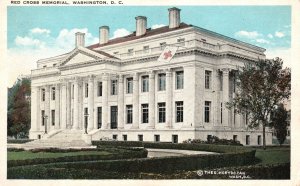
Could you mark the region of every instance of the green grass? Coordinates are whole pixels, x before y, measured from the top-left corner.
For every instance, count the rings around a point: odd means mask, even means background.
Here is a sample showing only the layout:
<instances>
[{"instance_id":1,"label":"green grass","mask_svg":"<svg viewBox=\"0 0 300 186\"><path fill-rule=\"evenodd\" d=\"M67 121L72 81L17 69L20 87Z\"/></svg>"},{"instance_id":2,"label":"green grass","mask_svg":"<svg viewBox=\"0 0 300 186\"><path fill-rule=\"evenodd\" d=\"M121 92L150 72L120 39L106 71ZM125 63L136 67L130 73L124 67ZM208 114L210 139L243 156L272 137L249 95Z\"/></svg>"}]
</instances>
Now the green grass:
<instances>
[{"instance_id":1,"label":"green grass","mask_svg":"<svg viewBox=\"0 0 300 186\"><path fill-rule=\"evenodd\" d=\"M288 147L267 147L267 149L266 150L260 149L256 149L256 158L258 158L261 162L257 163L262 165L269 164L285 163L289 163L290 161L290 148Z\"/></svg>"},{"instance_id":2,"label":"green grass","mask_svg":"<svg viewBox=\"0 0 300 186\"><path fill-rule=\"evenodd\" d=\"M18 152L8 152L7 157L8 160L23 160L27 159L44 158L53 158L69 156L88 155L107 155L112 153L105 151L85 151L71 152L67 152L63 153L59 152L54 153L50 152L38 152L34 153L29 151L22 151Z\"/></svg>"}]
</instances>

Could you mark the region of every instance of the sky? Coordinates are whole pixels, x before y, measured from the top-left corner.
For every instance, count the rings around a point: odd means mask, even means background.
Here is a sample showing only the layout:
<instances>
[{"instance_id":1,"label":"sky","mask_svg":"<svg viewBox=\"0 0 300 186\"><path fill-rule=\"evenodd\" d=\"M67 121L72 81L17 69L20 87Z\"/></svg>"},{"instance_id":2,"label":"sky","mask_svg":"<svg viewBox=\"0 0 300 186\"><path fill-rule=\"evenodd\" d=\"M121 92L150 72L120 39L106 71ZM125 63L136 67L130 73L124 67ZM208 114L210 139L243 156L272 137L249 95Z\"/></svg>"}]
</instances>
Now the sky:
<instances>
[{"instance_id":1,"label":"sky","mask_svg":"<svg viewBox=\"0 0 300 186\"><path fill-rule=\"evenodd\" d=\"M77 6L46 6L42 7L36 6L10 6L7 10L7 42L10 71L9 86L12 86L17 77L22 74L26 75L30 74L30 70L36 68L36 60L49 57L68 52L74 48L75 37L75 33L79 31L86 33L86 45L98 43L99 39L99 27L105 25L110 26L110 38L121 37L129 34L135 30L135 16L147 16L147 27L155 28L168 25L168 10L169 6L115 6L111 7L105 6L91 7ZM233 38L267 49L266 54L268 58L281 57L284 62L284 66L291 67L291 60L290 56L291 44L291 6L177 6L181 11L181 22L201 27L218 33Z\"/></svg>"}]
</instances>

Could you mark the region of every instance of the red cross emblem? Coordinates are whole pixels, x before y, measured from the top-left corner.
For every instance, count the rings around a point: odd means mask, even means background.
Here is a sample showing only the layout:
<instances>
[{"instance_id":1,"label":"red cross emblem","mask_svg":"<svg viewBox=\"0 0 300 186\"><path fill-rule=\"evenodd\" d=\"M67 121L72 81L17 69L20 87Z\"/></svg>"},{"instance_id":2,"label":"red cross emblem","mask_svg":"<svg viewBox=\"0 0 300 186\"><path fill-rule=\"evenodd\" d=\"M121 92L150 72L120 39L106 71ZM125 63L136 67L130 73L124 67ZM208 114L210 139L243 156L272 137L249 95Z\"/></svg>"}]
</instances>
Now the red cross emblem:
<instances>
[{"instance_id":1,"label":"red cross emblem","mask_svg":"<svg viewBox=\"0 0 300 186\"><path fill-rule=\"evenodd\" d=\"M163 56L164 54L164 58L165 60L169 58L170 57L172 57L172 54L170 50L169 51L164 53Z\"/></svg>"}]
</instances>

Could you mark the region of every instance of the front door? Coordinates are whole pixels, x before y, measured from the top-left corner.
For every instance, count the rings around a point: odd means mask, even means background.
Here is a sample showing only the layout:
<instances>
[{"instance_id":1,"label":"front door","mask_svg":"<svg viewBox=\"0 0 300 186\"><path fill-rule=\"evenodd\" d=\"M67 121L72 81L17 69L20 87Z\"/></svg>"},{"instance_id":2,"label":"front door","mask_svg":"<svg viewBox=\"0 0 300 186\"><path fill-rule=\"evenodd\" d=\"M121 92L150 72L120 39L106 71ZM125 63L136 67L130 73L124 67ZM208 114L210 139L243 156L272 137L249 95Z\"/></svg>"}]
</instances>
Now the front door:
<instances>
[{"instance_id":1,"label":"front door","mask_svg":"<svg viewBox=\"0 0 300 186\"><path fill-rule=\"evenodd\" d=\"M117 123L118 117L117 119L118 113L118 107L116 106L111 106L111 129L117 129Z\"/></svg>"}]
</instances>

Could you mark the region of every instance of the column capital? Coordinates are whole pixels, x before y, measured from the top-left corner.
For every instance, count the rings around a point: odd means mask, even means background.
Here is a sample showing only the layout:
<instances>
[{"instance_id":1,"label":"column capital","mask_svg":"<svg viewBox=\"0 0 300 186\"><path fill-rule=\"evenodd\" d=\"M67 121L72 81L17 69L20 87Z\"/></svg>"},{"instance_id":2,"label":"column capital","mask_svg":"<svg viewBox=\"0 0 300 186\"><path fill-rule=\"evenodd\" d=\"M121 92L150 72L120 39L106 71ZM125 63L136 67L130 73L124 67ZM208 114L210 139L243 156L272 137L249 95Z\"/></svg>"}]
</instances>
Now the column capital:
<instances>
[{"instance_id":1,"label":"column capital","mask_svg":"<svg viewBox=\"0 0 300 186\"><path fill-rule=\"evenodd\" d=\"M166 74L166 76L170 77L172 74L172 70L169 68L164 70Z\"/></svg>"},{"instance_id":2,"label":"column capital","mask_svg":"<svg viewBox=\"0 0 300 186\"><path fill-rule=\"evenodd\" d=\"M229 68L224 68L220 69L223 73L228 74L230 74L228 73L232 70Z\"/></svg>"},{"instance_id":3,"label":"column capital","mask_svg":"<svg viewBox=\"0 0 300 186\"><path fill-rule=\"evenodd\" d=\"M118 77L118 79L119 83L123 83L124 81L124 75L123 74L119 74Z\"/></svg>"},{"instance_id":4,"label":"column capital","mask_svg":"<svg viewBox=\"0 0 300 186\"><path fill-rule=\"evenodd\" d=\"M154 79L155 77L155 72L156 71L152 70L148 72L149 78L150 79Z\"/></svg>"},{"instance_id":5,"label":"column capital","mask_svg":"<svg viewBox=\"0 0 300 186\"><path fill-rule=\"evenodd\" d=\"M135 72L134 74L133 72L133 81L138 81L139 77L139 73Z\"/></svg>"},{"instance_id":6,"label":"column capital","mask_svg":"<svg viewBox=\"0 0 300 186\"><path fill-rule=\"evenodd\" d=\"M102 80L106 80L104 81L108 80L109 74L107 73L103 73L102 76Z\"/></svg>"},{"instance_id":7,"label":"column capital","mask_svg":"<svg viewBox=\"0 0 300 186\"><path fill-rule=\"evenodd\" d=\"M88 75L88 79L89 81L93 81L95 77L95 75Z\"/></svg>"},{"instance_id":8,"label":"column capital","mask_svg":"<svg viewBox=\"0 0 300 186\"><path fill-rule=\"evenodd\" d=\"M58 83L56 85L55 83L55 87L58 91L59 90L61 85L62 84Z\"/></svg>"}]
</instances>

